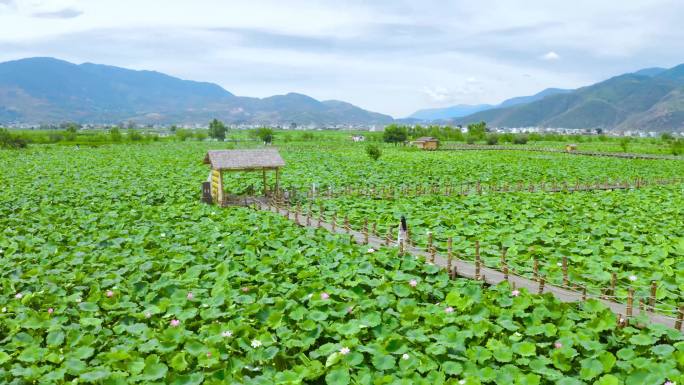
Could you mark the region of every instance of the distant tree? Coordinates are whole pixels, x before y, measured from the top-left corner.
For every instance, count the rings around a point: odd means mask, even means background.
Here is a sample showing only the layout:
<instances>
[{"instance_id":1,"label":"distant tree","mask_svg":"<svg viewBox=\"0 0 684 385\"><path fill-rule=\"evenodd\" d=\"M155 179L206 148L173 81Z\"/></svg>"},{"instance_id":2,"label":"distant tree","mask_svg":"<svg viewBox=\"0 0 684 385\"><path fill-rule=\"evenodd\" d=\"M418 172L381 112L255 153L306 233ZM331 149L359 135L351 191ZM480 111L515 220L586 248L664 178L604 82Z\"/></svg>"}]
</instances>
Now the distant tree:
<instances>
[{"instance_id":1,"label":"distant tree","mask_svg":"<svg viewBox=\"0 0 684 385\"><path fill-rule=\"evenodd\" d=\"M110 138L112 142L121 142L122 140L122 135L118 127L111 127L109 131Z\"/></svg>"},{"instance_id":2,"label":"distant tree","mask_svg":"<svg viewBox=\"0 0 684 385\"><path fill-rule=\"evenodd\" d=\"M13 135L6 129L0 127L0 148L18 149L27 147L27 140L17 135Z\"/></svg>"},{"instance_id":3,"label":"distant tree","mask_svg":"<svg viewBox=\"0 0 684 385\"><path fill-rule=\"evenodd\" d=\"M381 151L379 147L377 145L373 144L369 144L366 148L366 152L371 159L375 161L377 161L381 156Z\"/></svg>"},{"instance_id":4,"label":"distant tree","mask_svg":"<svg viewBox=\"0 0 684 385\"><path fill-rule=\"evenodd\" d=\"M629 146L630 140L630 138L625 136L620 139L619 144L623 152L627 152Z\"/></svg>"},{"instance_id":5,"label":"distant tree","mask_svg":"<svg viewBox=\"0 0 684 385\"><path fill-rule=\"evenodd\" d=\"M272 143L274 137L274 133L272 129L267 127L261 127L256 130L256 134L258 138L266 144L268 144Z\"/></svg>"},{"instance_id":6,"label":"distant tree","mask_svg":"<svg viewBox=\"0 0 684 385\"><path fill-rule=\"evenodd\" d=\"M208 136L206 132L202 131L199 131L194 134L194 138L198 141L204 141Z\"/></svg>"},{"instance_id":7,"label":"distant tree","mask_svg":"<svg viewBox=\"0 0 684 385\"><path fill-rule=\"evenodd\" d=\"M141 141L143 138L143 136L136 130L132 128L131 127L128 131L128 139L131 141Z\"/></svg>"},{"instance_id":8,"label":"distant tree","mask_svg":"<svg viewBox=\"0 0 684 385\"><path fill-rule=\"evenodd\" d=\"M491 134L486 137L486 143L489 145L494 145L498 144L499 140L499 136L496 134Z\"/></svg>"},{"instance_id":9,"label":"distant tree","mask_svg":"<svg viewBox=\"0 0 684 385\"><path fill-rule=\"evenodd\" d=\"M170 130L171 133L175 133L177 131L178 127L176 125L172 125L169 130Z\"/></svg>"},{"instance_id":10,"label":"distant tree","mask_svg":"<svg viewBox=\"0 0 684 385\"><path fill-rule=\"evenodd\" d=\"M313 140L314 138L314 134L310 132L305 132L300 136L300 140L305 141Z\"/></svg>"},{"instance_id":11,"label":"distant tree","mask_svg":"<svg viewBox=\"0 0 684 385\"><path fill-rule=\"evenodd\" d=\"M521 135L516 135L512 142L515 144L526 144L528 141L528 136L525 134L519 134Z\"/></svg>"},{"instance_id":12,"label":"distant tree","mask_svg":"<svg viewBox=\"0 0 684 385\"><path fill-rule=\"evenodd\" d=\"M467 128L468 132L468 135L473 137L477 140L481 140L485 138L487 130L486 124L483 120L482 122L469 124Z\"/></svg>"},{"instance_id":13,"label":"distant tree","mask_svg":"<svg viewBox=\"0 0 684 385\"><path fill-rule=\"evenodd\" d=\"M193 136L193 134L191 131L182 129L178 129L175 133L176 138L180 141L185 141Z\"/></svg>"},{"instance_id":14,"label":"distant tree","mask_svg":"<svg viewBox=\"0 0 684 385\"><path fill-rule=\"evenodd\" d=\"M661 140L664 141L670 141L674 139L674 136L670 133L669 133L666 132L661 134Z\"/></svg>"},{"instance_id":15,"label":"distant tree","mask_svg":"<svg viewBox=\"0 0 684 385\"><path fill-rule=\"evenodd\" d=\"M384 128L383 137L384 142L397 144L398 143L402 143L406 141L408 137L408 133L406 127L400 126L395 124L391 124Z\"/></svg>"},{"instance_id":16,"label":"distant tree","mask_svg":"<svg viewBox=\"0 0 684 385\"><path fill-rule=\"evenodd\" d=\"M680 155L684 154L684 139L676 139L678 140L673 140L670 142L671 152L674 155Z\"/></svg>"},{"instance_id":17,"label":"distant tree","mask_svg":"<svg viewBox=\"0 0 684 385\"><path fill-rule=\"evenodd\" d=\"M227 129L223 122L216 119L214 119L209 123L209 128L208 135L213 138L224 142Z\"/></svg>"}]
</instances>

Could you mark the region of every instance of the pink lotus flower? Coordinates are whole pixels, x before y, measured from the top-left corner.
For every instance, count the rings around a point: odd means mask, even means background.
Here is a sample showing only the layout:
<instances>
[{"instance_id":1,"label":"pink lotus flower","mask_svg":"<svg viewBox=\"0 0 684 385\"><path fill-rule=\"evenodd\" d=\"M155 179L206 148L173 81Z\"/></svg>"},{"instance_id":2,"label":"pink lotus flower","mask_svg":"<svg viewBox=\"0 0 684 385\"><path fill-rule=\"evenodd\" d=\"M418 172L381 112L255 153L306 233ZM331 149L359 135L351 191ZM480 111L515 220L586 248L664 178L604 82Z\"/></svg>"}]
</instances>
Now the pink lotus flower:
<instances>
[{"instance_id":1,"label":"pink lotus flower","mask_svg":"<svg viewBox=\"0 0 684 385\"><path fill-rule=\"evenodd\" d=\"M207 358L211 358L212 354L211 352L207 352L206 354Z\"/></svg>"},{"instance_id":2,"label":"pink lotus flower","mask_svg":"<svg viewBox=\"0 0 684 385\"><path fill-rule=\"evenodd\" d=\"M180 325L180 321L178 319L174 319L170 321L170 325L173 327L176 327Z\"/></svg>"},{"instance_id":3,"label":"pink lotus flower","mask_svg":"<svg viewBox=\"0 0 684 385\"><path fill-rule=\"evenodd\" d=\"M106 296L109 298L113 297L114 296L114 292L111 290L107 290L106 292Z\"/></svg>"},{"instance_id":4,"label":"pink lotus flower","mask_svg":"<svg viewBox=\"0 0 684 385\"><path fill-rule=\"evenodd\" d=\"M351 314L353 310L353 306L351 306L347 308L346 311L348 314Z\"/></svg>"},{"instance_id":5,"label":"pink lotus flower","mask_svg":"<svg viewBox=\"0 0 684 385\"><path fill-rule=\"evenodd\" d=\"M351 350L347 347L342 347L339 352L339 353L343 355L347 355L350 351Z\"/></svg>"},{"instance_id":6,"label":"pink lotus flower","mask_svg":"<svg viewBox=\"0 0 684 385\"><path fill-rule=\"evenodd\" d=\"M673 382L669 380L665 382L664 385L676 385L676 382Z\"/></svg>"},{"instance_id":7,"label":"pink lotus flower","mask_svg":"<svg viewBox=\"0 0 684 385\"><path fill-rule=\"evenodd\" d=\"M516 289L515 291L514 289L511 293L511 296L516 297L520 295L520 291Z\"/></svg>"},{"instance_id":8,"label":"pink lotus flower","mask_svg":"<svg viewBox=\"0 0 684 385\"><path fill-rule=\"evenodd\" d=\"M54 310L53 308L50 308L47 310L48 314L53 314Z\"/></svg>"},{"instance_id":9,"label":"pink lotus flower","mask_svg":"<svg viewBox=\"0 0 684 385\"><path fill-rule=\"evenodd\" d=\"M20 292L19 292L15 294L15 298L17 299L21 299L23 296L24 295Z\"/></svg>"},{"instance_id":10,"label":"pink lotus flower","mask_svg":"<svg viewBox=\"0 0 684 385\"><path fill-rule=\"evenodd\" d=\"M193 293L192 292L188 292L187 294L187 298L188 300L192 300L194 297Z\"/></svg>"},{"instance_id":11,"label":"pink lotus flower","mask_svg":"<svg viewBox=\"0 0 684 385\"><path fill-rule=\"evenodd\" d=\"M416 287L418 283L417 280L413 279L412 278L409 282L409 285L412 287Z\"/></svg>"},{"instance_id":12,"label":"pink lotus flower","mask_svg":"<svg viewBox=\"0 0 684 385\"><path fill-rule=\"evenodd\" d=\"M446 313L452 313L454 311L453 307L447 307L445 310Z\"/></svg>"},{"instance_id":13,"label":"pink lotus flower","mask_svg":"<svg viewBox=\"0 0 684 385\"><path fill-rule=\"evenodd\" d=\"M242 287L241 290L246 293L247 292L249 292L250 288L245 286L246 287Z\"/></svg>"},{"instance_id":14,"label":"pink lotus flower","mask_svg":"<svg viewBox=\"0 0 684 385\"><path fill-rule=\"evenodd\" d=\"M554 345L555 348L557 349L561 349L563 347L562 343L558 342L557 341Z\"/></svg>"},{"instance_id":15,"label":"pink lotus flower","mask_svg":"<svg viewBox=\"0 0 684 385\"><path fill-rule=\"evenodd\" d=\"M328 297L330 297L328 293L324 292L320 294L320 298L323 300L326 300L330 298Z\"/></svg>"}]
</instances>

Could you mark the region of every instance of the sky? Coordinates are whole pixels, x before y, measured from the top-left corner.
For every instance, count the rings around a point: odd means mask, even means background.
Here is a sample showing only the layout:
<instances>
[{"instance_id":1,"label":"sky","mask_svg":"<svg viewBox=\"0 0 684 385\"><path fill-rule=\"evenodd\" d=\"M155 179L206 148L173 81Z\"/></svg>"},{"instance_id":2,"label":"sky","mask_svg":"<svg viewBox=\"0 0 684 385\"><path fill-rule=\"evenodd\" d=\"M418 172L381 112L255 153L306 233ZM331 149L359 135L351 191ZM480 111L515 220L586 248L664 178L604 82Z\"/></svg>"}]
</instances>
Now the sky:
<instances>
[{"instance_id":1,"label":"sky","mask_svg":"<svg viewBox=\"0 0 684 385\"><path fill-rule=\"evenodd\" d=\"M347 101L369 110L404 118L416 110L462 104L498 103L507 98L533 94L549 87L578 88L619 74L653 66L671 67L684 62L684 1L678 0L525 0L434 1L430 0L339 0L335 1L283 0L184 0L0 0L0 61L47 55L76 63L90 62L136 69L155 70L185 79L214 82L236 95L258 97L297 92L322 100L335 99Z\"/></svg>"}]
</instances>

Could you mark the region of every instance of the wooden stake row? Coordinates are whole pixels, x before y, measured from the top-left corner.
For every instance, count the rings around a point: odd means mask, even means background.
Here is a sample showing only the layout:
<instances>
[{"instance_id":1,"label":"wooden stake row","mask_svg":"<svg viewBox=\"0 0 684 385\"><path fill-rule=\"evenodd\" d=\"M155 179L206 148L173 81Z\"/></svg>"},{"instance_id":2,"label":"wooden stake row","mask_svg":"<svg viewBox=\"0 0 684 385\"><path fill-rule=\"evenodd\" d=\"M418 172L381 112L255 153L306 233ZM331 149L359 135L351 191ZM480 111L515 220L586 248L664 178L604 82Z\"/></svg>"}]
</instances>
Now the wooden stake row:
<instances>
[{"instance_id":1,"label":"wooden stake row","mask_svg":"<svg viewBox=\"0 0 684 385\"><path fill-rule=\"evenodd\" d=\"M657 289L657 281L651 281L650 292L647 299L638 299L639 312L647 311L655 312ZM453 263L453 238L449 237L447 241L447 271L452 280L458 276L457 270ZM481 274L482 264L479 241L475 241L475 279L486 282L486 278ZM539 275L539 263L535 257L533 268L534 280L539 282L538 293L543 294L547 277ZM433 233L428 232L426 251L429 255L429 261L435 263L436 251ZM627 304L625 315L628 319L634 315L634 288L628 287ZM507 248L502 248L500 264L505 280L509 281L509 268L506 258ZM610 288L604 291L605 295L612 298L616 295L617 274L612 272ZM567 257L563 256L561 265L563 276L563 283L564 287L569 287L568 266ZM368 218L363 221L362 235L364 244L368 244L370 235ZM681 330L684 319L684 305L679 307L675 328ZM351 227L348 217L344 217L344 232L349 234L352 242L356 241L351 232ZM294 222L301 226L301 205L297 204L294 214ZM313 215L311 204L309 204L306 216L306 225L310 226ZM587 299L587 286L572 286L582 293L582 301ZM277 211L279 200L275 196L273 200L266 200L269 211L272 205ZM400 254L404 254L409 243L408 239L398 245ZM391 228L388 228L385 240L385 245L389 246L392 242ZM324 209L321 204L318 215L318 227L322 225ZM337 222L337 212L332 215L331 228L336 232ZM377 236L377 224L373 222L371 234ZM289 207L285 205L284 216L290 219ZM628 322L623 319L623 323Z\"/></svg>"}]
</instances>

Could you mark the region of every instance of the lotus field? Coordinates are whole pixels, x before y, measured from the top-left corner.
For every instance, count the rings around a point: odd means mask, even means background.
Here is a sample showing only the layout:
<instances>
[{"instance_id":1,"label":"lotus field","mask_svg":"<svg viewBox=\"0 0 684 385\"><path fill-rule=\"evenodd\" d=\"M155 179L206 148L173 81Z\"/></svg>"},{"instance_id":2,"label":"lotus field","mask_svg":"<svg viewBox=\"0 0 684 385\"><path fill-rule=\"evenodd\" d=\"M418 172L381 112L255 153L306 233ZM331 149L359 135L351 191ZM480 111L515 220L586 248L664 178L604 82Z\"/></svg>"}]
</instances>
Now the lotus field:
<instances>
[{"instance_id":1,"label":"lotus field","mask_svg":"<svg viewBox=\"0 0 684 385\"><path fill-rule=\"evenodd\" d=\"M200 203L200 183L207 179L208 167L201 162L207 150L229 147L221 143L165 143L127 144L78 149L66 146L36 146L24 151L0 151L0 383L7 384L470 384L572 384L627 385L684 383L684 335L638 316L623 328L616 323L616 315L595 299L571 304L504 284L493 286L463 278L451 279L444 270L410 254L400 256L396 247L371 248L350 242L349 237L298 225L274 213L241 207L221 208ZM504 247L511 265L520 274L530 274L534 258L550 282L561 280L559 260L568 257L570 280L592 287L605 287L615 272L619 298L631 287L645 297L653 280L658 282L657 301L662 310L674 309L682 300L684 283L684 185L678 183L627 190L547 193L515 192L460 196L427 195L387 199L346 196L305 198L314 212L347 217L355 228L368 218L383 233L406 215L416 243L423 245L430 230L441 253L448 236L462 259L472 259L474 241L481 242L484 262L494 268ZM683 161L637 160L502 151L426 152L386 145L379 161L369 160L363 144L353 145L342 134L327 141L283 142L279 150L287 164L280 179L284 187L395 186L482 182L600 181L682 177ZM261 175L237 174L226 175L226 189L233 192L261 189Z\"/></svg>"}]
</instances>

